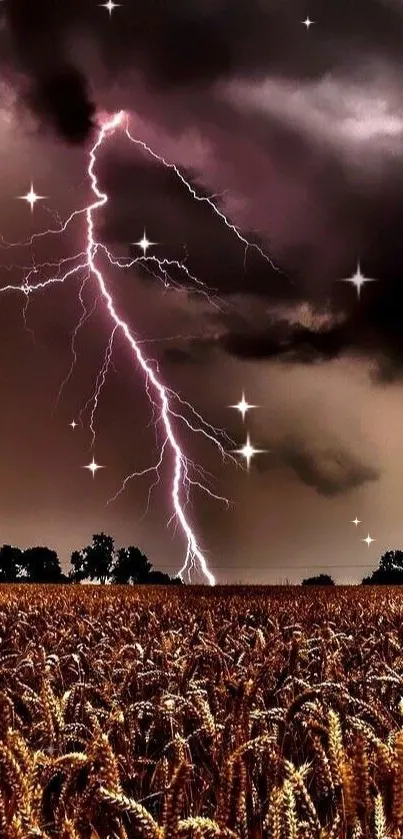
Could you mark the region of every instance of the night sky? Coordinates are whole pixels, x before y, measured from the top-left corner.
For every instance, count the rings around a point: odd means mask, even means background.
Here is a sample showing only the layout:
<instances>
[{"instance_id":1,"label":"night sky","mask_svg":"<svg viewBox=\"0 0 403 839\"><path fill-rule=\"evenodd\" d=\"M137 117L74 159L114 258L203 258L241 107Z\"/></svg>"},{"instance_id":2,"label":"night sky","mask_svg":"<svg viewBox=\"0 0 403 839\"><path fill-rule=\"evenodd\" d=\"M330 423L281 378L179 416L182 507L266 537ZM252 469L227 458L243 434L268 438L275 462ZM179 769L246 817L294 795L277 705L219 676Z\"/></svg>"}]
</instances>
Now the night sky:
<instances>
[{"instance_id":1,"label":"night sky","mask_svg":"<svg viewBox=\"0 0 403 839\"><path fill-rule=\"evenodd\" d=\"M7 247L60 224L92 200L86 169L102 120L124 108L132 135L177 168L200 197L210 197L243 238L259 246L247 248L206 201L196 201L175 173L118 130L100 150L96 174L109 203L97 212L95 236L120 260L142 254L135 244L145 233L154 245L147 254L182 262L205 287L173 269L169 288L149 262L121 270L99 255L99 264L118 310L163 382L197 410L206 422L228 434L227 451L244 446L247 432L255 448L269 450L252 458L249 473L240 455L224 462L217 447L174 417L174 428L183 451L206 471L191 476L231 502L229 508L192 486L186 512L217 582L295 582L311 573L330 572L338 582L356 582L376 566L383 550L403 547L402 489L403 343L403 99L401 75L403 0L336 0L332 3L268 0L126 1L111 14L92 0L4 0L0 5L0 234L0 288L40 282L58 272L38 267L85 251L85 217L79 214L63 233L34 239L33 246ZM156 567L175 574L182 565L187 542L172 516L170 493L173 459L164 455L160 483L147 498L156 473L132 479L114 502L107 504L128 474L156 465L164 435L152 425L160 410L148 400L144 379L122 334L114 335L112 358L95 416L96 441L91 450L90 404L80 425L78 414L92 395L113 327L95 280L84 271L27 296L17 290L0 294L0 542L26 547L42 543L56 549L65 565L71 551L89 543L93 533L103 530L114 535L117 544L138 544ZM358 294L353 284L338 281L354 275L358 260L368 281ZM256 407L243 418L232 406L243 393ZM31 183L42 199L33 208L16 197L28 193ZM83 467L93 458L105 467L93 476ZM70 340L79 321L74 368Z\"/></svg>"}]
</instances>

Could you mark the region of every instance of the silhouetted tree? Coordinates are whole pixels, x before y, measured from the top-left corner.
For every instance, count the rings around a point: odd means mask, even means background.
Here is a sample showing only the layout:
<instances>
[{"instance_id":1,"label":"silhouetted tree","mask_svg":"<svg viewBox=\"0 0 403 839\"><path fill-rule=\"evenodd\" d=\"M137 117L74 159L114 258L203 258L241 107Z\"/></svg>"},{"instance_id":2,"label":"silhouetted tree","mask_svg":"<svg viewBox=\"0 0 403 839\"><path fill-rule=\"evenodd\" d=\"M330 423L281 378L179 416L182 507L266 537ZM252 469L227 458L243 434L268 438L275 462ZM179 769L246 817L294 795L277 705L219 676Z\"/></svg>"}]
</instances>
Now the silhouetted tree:
<instances>
[{"instance_id":1,"label":"silhouetted tree","mask_svg":"<svg viewBox=\"0 0 403 839\"><path fill-rule=\"evenodd\" d=\"M61 571L59 559L56 552L46 547L35 547L24 550L4 544L0 549L0 583L26 582L31 583L77 583L96 580L103 584L108 580L114 583L127 584L164 584L183 585L182 580L178 577L172 578L167 574L153 569L151 563L138 547L131 546L114 551L114 538L102 532L93 536L92 544L80 550L73 551L71 555L71 566L68 576Z\"/></svg>"},{"instance_id":2,"label":"silhouetted tree","mask_svg":"<svg viewBox=\"0 0 403 839\"><path fill-rule=\"evenodd\" d=\"M330 575L324 574L323 573L319 575L307 578L302 581L302 585L335 585L334 581Z\"/></svg>"},{"instance_id":3,"label":"silhouetted tree","mask_svg":"<svg viewBox=\"0 0 403 839\"><path fill-rule=\"evenodd\" d=\"M165 573L158 570L154 570L149 573L147 582L152 585L167 585L173 583L169 575Z\"/></svg>"},{"instance_id":4,"label":"silhouetted tree","mask_svg":"<svg viewBox=\"0 0 403 839\"><path fill-rule=\"evenodd\" d=\"M389 550L382 555L379 564L379 569L386 573L392 571L399 570L403 571L403 551L399 550Z\"/></svg>"},{"instance_id":5,"label":"silhouetted tree","mask_svg":"<svg viewBox=\"0 0 403 839\"><path fill-rule=\"evenodd\" d=\"M69 572L69 581L75 583L80 582L86 578L86 572L84 560L83 552L76 550L74 550L71 556L70 562L72 567Z\"/></svg>"},{"instance_id":6,"label":"silhouetted tree","mask_svg":"<svg viewBox=\"0 0 403 839\"><path fill-rule=\"evenodd\" d=\"M3 545L0 549L0 582L5 583L12 583L21 581L23 570L23 553L19 548L8 545Z\"/></svg>"},{"instance_id":7,"label":"silhouetted tree","mask_svg":"<svg viewBox=\"0 0 403 839\"><path fill-rule=\"evenodd\" d=\"M25 550L22 557L25 581L33 583L61 583L66 579L61 569L59 559L56 552L46 547L39 546Z\"/></svg>"},{"instance_id":8,"label":"silhouetted tree","mask_svg":"<svg viewBox=\"0 0 403 839\"><path fill-rule=\"evenodd\" d=\"M113 537L102 532L99 534L94 534L92 540L92 544L84 548L80 551L74 551L71 558L71 562L73 566L73 570L70 575L71 581L98 580L101 584L105 584L110 577L113 565L115 554Z\"/></svg>"},{"instance_id":9,"label":"silhouetted tree","mask_svg":"<svg viewBox=\"0 0 403 839\"><path fill-rule=\"evenodd\" d=\"M111 580L115 583L120 584L135 583L140 584L149 582L149 577L152 567L151 563L138 547L130 546L126 548L121 548L118 552L116 561L113 568Z\"/></svg>"},{"instance_id":10,"label":"silhouetted tree","mask_svg":"<svg viewBox=\"0 0 403 839\"><path fill-rule=\"evenodd\" d=\"M182 581L178 578L172 578L167 574L153 569L151 563L138 547L130 546L126 548L120 548L111 574L111 582L118 584L159 584L170 585L168 584L182 585Z\"/></svg>"},{"instance_id":11,"label":"silhouetted tree","mask_svg":"<svg viewBox=\"0 0 403 839\"><path fill-rule=\"evenodd\" d=\"M380 558L379 566L370 576L366 577L361 581L363 585L403 585L403 551L399 550L389 550Z\"/></svg>"}]
</instances>

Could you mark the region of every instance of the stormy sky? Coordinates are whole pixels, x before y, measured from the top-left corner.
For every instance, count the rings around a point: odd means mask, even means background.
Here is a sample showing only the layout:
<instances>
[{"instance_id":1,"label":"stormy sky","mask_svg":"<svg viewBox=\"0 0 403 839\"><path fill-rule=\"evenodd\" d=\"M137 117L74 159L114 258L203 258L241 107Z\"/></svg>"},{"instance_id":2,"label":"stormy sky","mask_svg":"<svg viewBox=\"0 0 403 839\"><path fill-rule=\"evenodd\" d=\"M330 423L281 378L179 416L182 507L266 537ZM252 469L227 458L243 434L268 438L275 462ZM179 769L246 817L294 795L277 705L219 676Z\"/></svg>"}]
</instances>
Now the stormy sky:
<instances>
[{"instance_id":1,"label":"stormy sky","mask_svg":"<svg viewBox=\"0 0 403 839\"><path fill-rule=\"evenodd\" d=\"M126 1L110 15L93 0L3 0L0 9L0 236L0 288L49 276L42 264L61 260L85 248L85 220L79 215L63 234L35 239L33 246L7 247L59 223L89 202L88 157L104 115L123 109L129 114L130 134L182 172L199 196L209 196L242 237L259 246L247 248L205 201L196 201L174 172L118 131L101 150L97 172L109 202L97 215L96 238L121 259L139 254L133 244L147 231L157 257L183 261L205 287L174 272L169 287L143 266L120 270L102 261L104 274L119 311L164 381L210 423L230 435L229 450L243 445L247 431L254 445L269 452L254 457L249 472L222 458L217 448L177 418L175 428L184 450L204 471L209 490L230 500L228 508L193 486L187 513L218 582L292 582L324 569L341 582L355 582L374 567L384 549L403 547L401 510L403 378L403 351L401 271L403 266L403 100L400 59L403 30L402 0L340 0L329 8L318 2L263 0L179 0L175 3ZM95 417L96 443L91 451L90 404L74 432L69 426L92 395L113 327L92 276L83 284L85 273L29 295L11 291L0 295L0 541L25 546L44 543L57 549L63 562L102 528L115 536L117 544L139 544L156 566L173 573L182 566L185 544L180 528L171 520L170 485L172 458L164 458L160 483L147 499L154 472L132 480L113 503L107 504L128 474L157 464L161 440L142 378L122 335L115 335L112 359ZM360 290L338 280L353 275L359 259L364 276L375 279ZM227 406L239 401L243 389L254 408L245 419ZM33 209L15 197L28 192L31 181L43 199ZM82 468L93 456L104 468L94 476ZM75 344L77 361L72 371L71 338L81 318ZM315 23L308 29L301 23L308 15ZM369 534L375 541L369 547L360 540Z\"/></svg>"}]
</instances>

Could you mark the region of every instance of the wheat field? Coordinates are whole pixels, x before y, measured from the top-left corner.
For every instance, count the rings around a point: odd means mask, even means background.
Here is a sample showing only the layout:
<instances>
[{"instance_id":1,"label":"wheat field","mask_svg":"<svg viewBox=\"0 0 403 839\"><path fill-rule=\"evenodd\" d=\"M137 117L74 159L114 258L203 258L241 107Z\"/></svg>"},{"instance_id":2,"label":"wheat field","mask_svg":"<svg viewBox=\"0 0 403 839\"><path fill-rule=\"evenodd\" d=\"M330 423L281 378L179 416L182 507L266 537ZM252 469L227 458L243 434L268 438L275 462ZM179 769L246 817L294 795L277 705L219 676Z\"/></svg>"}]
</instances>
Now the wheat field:
<instances>
[{"instance_id":1,"label":"wheat field","mask_svg":"<svg viewBox=\"0 0 403 839\"><path fill-rule=\"evenodd\" d=\"M55 837L62 839L250 839L396 839L403 836L403 597L397 588L351 588L321 589L240 587L204 589L38 586L0 586L0 838Z\"/></svg>"}]
</instances>

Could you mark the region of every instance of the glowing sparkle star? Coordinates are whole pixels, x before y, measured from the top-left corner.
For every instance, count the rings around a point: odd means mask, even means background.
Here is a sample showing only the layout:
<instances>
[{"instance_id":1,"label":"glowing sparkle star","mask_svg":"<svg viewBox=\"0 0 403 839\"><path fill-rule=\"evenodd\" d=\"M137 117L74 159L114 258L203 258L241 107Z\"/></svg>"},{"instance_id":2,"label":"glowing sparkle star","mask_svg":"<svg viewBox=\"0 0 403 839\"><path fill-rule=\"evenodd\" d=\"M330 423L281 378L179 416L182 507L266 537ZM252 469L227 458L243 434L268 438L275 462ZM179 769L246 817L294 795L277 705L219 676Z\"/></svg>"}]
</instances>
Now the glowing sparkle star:
<instances>
[{"instance_id":1,"label":"glowing sparkle star","mask_svg":"<svg viewBox=\"0 0 403 839\"><path fill-rule=\"evenodd\" d=\"M146 251L147 253L148 248L158 243L152 242L147 238L147 236L146 231L144 229L143 238L137 242L133 243L134 244L141 248L143 251L144 256L146 256Z\"/></svg>"},{"instance_id":2,"label":"glowing sparkle star","mask_svg":"<svg viewBox=\"0 0 403 839\"><path fill-rule=\"evenodd\" d=\"M355 519L350 522L355 524L356 527L360 522L361 524L361 521L356 517Z\"/></svg>"},{"instance_id":3,"label":"glowing sparkle star","mask_svg":"<svg viewBox=\"0 0 403 839\"><path fill-rule=\"evenodd\" d=\"M315 22L310 19L308 15L305 20L302 22L305 26L309 32L309 30L310 26L314 24Z\"/></svg>"},{"instance_id":4,"label":"glowing sparkle star","mask_svg":"<svg viewBox=\"0 0 403 839\"><path fill-rule=\"evenodd\" d=\"M92 472L93 478L94 478L96 471L105 467L101 466L95 462L94 458L93 456L92 462L89 464L84 466L83 468L85 468Z\"/></svg>"},{"instance_id":5,"label":"glowing sparkle star","mask_svg":"<svg viewBox=\"0 0 403 839\"><path fill-rule=\"evenodd\" d=\"M372 542L375 541L375 540L371 538L369 534L368 534L366 538L361 540L362 541L366 542L368 546L369 547Z\"/></svg>"},{"instance_id":6,"label":"glowing sparkle star","mask_svg":"<svg viewBox=\"0 0 403 839\"><path fill-rule=\"evenodd\" d=\"M249 434L247 436L246 442L242 448L234 451L241 455L245 458L247 462L247 467L249 471L250 466L250 462L253 456L257 454L264 453L267 451L265 450L255 449L253 445L251 444Z\"/></svg>"},{"instance_id":7,"label":"glowing sparkle star","mask_svg":"<svg viewBox=\"0 0 403 839\"><path fill-rule=\"evenodd\" d=\"M113 0L108 0L106 3L100 4L102 7L107 9L111 18L112 13L115 8L120 7L121 4L116 4L118 3L113 2Z\"/></svg>"},{"instance_id":8,"label":"glowing sparkle star","mask_svg":"<svg viewBox=\"0 0 403 839\"><path fill-rule=\"evenodd\" d=\"M376 281L376 279L368 278L361 273L360 263L358 260L357 264L357 268L355 273L352 277L346 278L341 279L340 281L349 282L355 286L357 290L358 300L360 297L360 292L361 288L365 283L370 282Z\"/></svg>"},{"instance_id":9,"label":"glowing sparkle star","mask_svg":"<svg viewBox=\"0 0 403 839\"><path fill-rule=\"evenodd\" d=\"M245 397L244 391L242 393L242 397L239 403L232 405L228 406L237 410L242 414L243 422L245 419L245 415L248 410L254 408L258 407L258 406L248 403Z\"/></svg>"},{"instance_id":10,"label":"glowing sparkle star","mask_svg":"<svg viewBox=\"0 0 403 839\"><path fill-rule=\"evenodd\" d=\"M74 419L70 424L70 427L74 430L76 428L77 424Z\"/></svg>"},{"instance_id":11,"label":"glowing sparkle star","mask_svg":"<svg viewBox=\"0 0 403 839\"><path fill-rule=\"evenodd\" d=\"M36 194L32 183L31 182L31 187L29 192L26 195L22 196L18 196L19 199L27 201L27 203L29 203L31 207L31 213L33 210L33 208L36 202L36 201L45 199L47 197L39 195Z\"/></svg>"}]
</instances>

